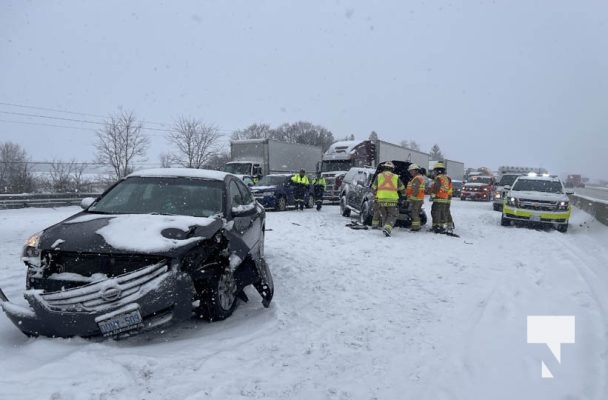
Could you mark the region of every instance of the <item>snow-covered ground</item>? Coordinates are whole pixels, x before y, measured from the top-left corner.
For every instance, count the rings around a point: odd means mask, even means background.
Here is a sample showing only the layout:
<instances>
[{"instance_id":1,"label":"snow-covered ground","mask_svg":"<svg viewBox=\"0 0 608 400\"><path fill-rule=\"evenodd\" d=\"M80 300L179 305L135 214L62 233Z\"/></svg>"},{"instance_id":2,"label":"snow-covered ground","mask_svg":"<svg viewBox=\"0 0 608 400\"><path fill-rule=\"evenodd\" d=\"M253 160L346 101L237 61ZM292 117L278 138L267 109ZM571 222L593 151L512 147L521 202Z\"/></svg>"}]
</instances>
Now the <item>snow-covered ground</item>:
<instances>
[{"instance_id":1,"label":"snow-covered ground","mask_svg":"<svg viewBox=\"0 0 608 400\"><path fill-rule=\"evenodd\" d=\"M122 341L89 341L81 339L26 338L4 315L0 315L0 399L104 400L115 399L161 400L172 399L392 399L467 400L484 399L608 399L608 290L608 230L583 212L574 210L569 233L499 226L500 215L487 203L459 202L453 201L453 213L460 238L397 229L392 238L386 238L378 231L350 230L336 207L325 206L321 212L268 212L266 254L277 288L271 308L264 310L255 291L248 291L250 302L241 305L229 320L211 324L191 320L157 333L138 336ZM31 209L0 211L0 285L11 299L21 297L26 269L18 260L23 241L31 234L78 211L75 207L55 209ZM526 344L528 315L573 315L576 319L576 343L561 345L561 365L545 344ZM541 359L555 378L541 379Z\"/></svg>"}]
</instances>

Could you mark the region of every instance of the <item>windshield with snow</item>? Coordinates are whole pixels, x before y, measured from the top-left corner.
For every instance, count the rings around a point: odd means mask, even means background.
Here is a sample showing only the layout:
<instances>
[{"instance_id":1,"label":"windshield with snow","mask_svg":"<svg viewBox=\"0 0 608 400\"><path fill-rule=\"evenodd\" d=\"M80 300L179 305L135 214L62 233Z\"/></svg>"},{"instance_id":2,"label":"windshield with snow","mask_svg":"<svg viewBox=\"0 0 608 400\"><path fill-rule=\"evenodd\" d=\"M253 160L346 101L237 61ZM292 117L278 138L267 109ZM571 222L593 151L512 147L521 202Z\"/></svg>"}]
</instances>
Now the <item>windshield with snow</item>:
<instances>
[{"instance_id":1,"label":"windshield with snow","mask_svg":"<svg viewBox=\"0 0 608 400\"><path fill-rule=\"evenodd\" d=\"M512 189L516 191L532 191L554 193L563 193L563 189L561 183L558 181L523 179L518 179L515 183Z\"/></svg>"},{"instance_id":2,"label":"windshield with snow","mask_svg":"<svg viewBox=\"0 0 608 400\"><path fill-rule=\"evenodd\" d=\"M207 217L223 212L223 182L212 180L181 178L133 177L123 181L116 186L88 210L92 212L114 214L147 214L180 215L199 217Z\"/></svg>"}]
</instances>

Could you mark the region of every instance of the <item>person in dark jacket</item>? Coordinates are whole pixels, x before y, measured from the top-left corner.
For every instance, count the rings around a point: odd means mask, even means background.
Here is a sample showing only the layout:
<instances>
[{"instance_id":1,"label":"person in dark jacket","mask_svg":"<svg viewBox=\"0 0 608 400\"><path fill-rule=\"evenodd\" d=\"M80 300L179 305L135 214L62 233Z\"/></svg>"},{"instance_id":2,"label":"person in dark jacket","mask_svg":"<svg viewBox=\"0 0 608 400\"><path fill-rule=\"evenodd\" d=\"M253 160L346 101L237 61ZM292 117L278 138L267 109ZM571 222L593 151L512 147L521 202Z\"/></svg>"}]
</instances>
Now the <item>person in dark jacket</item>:
<instances>
[{"instance_id":1,"label":"person in dark jacket","mask_svg":"<svg viewBox=\"0 0 608 400\"><path fill-rule=\"evenodd\" d=\"M312 182L313 188L313 196L316 206L317 211L321 210L323 199L323 195L326 188L326 182L320 171L316 175Z\"/></svg>"}]
</instances>

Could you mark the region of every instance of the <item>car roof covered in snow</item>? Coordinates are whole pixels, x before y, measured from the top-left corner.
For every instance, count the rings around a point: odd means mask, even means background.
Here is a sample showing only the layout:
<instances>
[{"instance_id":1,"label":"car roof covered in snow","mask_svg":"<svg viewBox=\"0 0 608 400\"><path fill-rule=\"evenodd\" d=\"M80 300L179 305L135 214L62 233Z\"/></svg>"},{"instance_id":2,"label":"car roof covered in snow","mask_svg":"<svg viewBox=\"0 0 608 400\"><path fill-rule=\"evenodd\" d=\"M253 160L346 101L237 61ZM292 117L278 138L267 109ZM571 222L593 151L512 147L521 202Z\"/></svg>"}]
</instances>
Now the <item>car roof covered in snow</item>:
<instances>
[{"instance_id":1,"label":"car roof covered in snow","mask_svg":"<svg viewBox=\"0 0 608 400\"><path fill-rule=\"evenodd\" d=\"M210 170L189 168L157 168L155 169L146 169L137 171L127 176L130 177L181 177L198 178L216 180L224 180L228 173L214 170Z\"/></svg>"}]
</instances>

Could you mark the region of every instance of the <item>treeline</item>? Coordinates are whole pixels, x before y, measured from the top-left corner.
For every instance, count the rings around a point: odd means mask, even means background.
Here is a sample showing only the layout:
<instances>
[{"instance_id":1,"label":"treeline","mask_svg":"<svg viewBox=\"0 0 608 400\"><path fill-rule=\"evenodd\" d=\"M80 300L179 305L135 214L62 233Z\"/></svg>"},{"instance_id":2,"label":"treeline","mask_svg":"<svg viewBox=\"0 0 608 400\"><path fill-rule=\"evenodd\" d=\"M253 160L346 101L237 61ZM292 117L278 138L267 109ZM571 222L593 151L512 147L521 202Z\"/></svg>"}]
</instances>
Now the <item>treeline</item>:
<instances>
[{"instance_id":1,"label":"treeline","mask_svg":"<svg viewBox=\"0 0 608 400\"><path fill-rule=\"evenodd\" d=\"M222 145L224 135L217 126L192 117L179 117L169 129L146 128L144 122L138 119L134 113L125 111L110 115L96 134L94 143L95 155L93 160L86 162L55 160L50 161L43 166L31 161L25 150L18 144L10 142L0 143L0 193L67 192L88 192L101 190L113 182L133 172L137 165L147 161L147 153L150 143L149 130L164 132L168 151L162 154L156 163L152 162L147 163L168 167L206 168L219 170L230 158L229 149ZM306 122L297 122L273 128L267 124L254 124L244 129L235 131L230 135L230 139L244 139L267 138L290 142L303 143L320 146L325 150L335 141L332 133L324 127ZM104 172L89 173L92 166L100 166Z\"/></svg>"},{"instance_id":2,"label":"treeline","mask_svg":"<svg viewBox=\"0 0 608 400\"><path fill-rule=\"evenodd\" d=\"M137 165L147 161L147 153L150 143L149 131L163 132L167 145L167 151L155 162L147 163L168 167L204 168L219 170L230 159L229 150L222 142L224 135L216 125L207 123L199 118L180 116L171 127L165 129L145 127L145 122L137 118L134 112L122 111L109 116L98 130L93 144L95 151L93 160L86 162L55 160L49 162L50 166L44 173L38 172L25 151L20 145L10 142L0 143L0 193L65 192L97 191L133 172ZM322 126L303 121L292 123L285 123L275 128L266 123L255 123L244 129L233 131L228 138L233 140L252 139L273 139L281 141L319 146L325 151L337 140L354 140L354 135L336 139L332 132ZM87 168L91 165L98 165L104 167L104 173L87 174ZM414 149L420 150L416 142L403 140L401 144ZM442 154L436 144L431 152ZM378 135L374 131L370 137Z\"/></svg>"}]
</instances>

